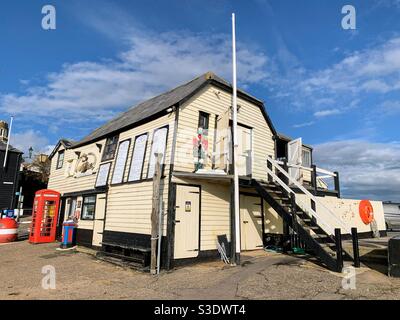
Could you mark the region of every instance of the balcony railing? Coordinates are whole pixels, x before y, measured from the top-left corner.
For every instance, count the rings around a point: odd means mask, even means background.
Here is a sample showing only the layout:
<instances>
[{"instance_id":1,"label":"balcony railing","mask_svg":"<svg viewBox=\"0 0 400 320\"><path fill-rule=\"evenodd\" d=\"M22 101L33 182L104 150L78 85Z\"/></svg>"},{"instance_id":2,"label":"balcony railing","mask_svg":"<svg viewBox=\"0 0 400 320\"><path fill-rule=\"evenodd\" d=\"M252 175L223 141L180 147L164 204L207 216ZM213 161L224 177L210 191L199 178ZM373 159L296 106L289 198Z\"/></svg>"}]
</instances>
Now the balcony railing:
<instances>
[{"instance_id":1,"label":"balcony railing","mask_svg":"<svg viewBox=\"0 0 400 320\"><path fill-rule=\"evenodd\" d=\"M299 165L291 164L285 159L283 160L276 160L276 163L280 165L284 168L286 172L289 172L289 168L296 168L300 170L310 172L311 176L311 185L312 191L316 194L318 190L324 189L322 190L334 191L337 196L340 197L340 189L339 172L332 172L328 170L320 168L315 165L310 166L312 167L307 167ZM328 179L333 179L333 190L329 188L329 184L326 180Z\"/></svg>"}]
</instances>

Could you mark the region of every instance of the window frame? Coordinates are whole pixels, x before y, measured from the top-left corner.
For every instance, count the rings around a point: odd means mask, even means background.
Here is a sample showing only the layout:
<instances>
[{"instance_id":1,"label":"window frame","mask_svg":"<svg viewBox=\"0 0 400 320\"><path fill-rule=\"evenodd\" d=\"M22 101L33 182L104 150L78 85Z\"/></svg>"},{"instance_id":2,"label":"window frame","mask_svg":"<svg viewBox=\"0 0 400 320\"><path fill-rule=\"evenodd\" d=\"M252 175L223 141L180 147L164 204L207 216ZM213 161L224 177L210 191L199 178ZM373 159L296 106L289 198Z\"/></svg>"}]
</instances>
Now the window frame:
<instances>
[{"instance_id":1,"label":"window frame","mask_svg":"<svg viewBox=\"0 0 400 320\"><path fill-rule=\"evenodd\" d=\"M127 178L126 182L128 183L132 183L139 182L145 180L143 177L144 166L146 159L147 151L149 140L149 132L147 132L135 136L133 146L131 153L131 157L129 166ZM144 151L143 160L142 159L140 178L136 180L131 180L129 179L133 161L133 156L135 151L137 139L143 136L146 136L146 142L144 147Z\"/></svg>"},{"instance_id":2,"label":"window frame","mask_svg":"<svg viewBox=\"0 0 400 320\"><path fill-rule=\"evenodd\" d=\"M165 125L154 130L152 136L151 147L149 155L147 171L146 176L147 179L153 179L154 175L151 177L149 177L149 171L151 163L151 159L153 151L154 143L154 137L157 131L158 131L165 128L167 129L166 132L165 147L164 162L166 158L166 154L168 143L169 129L169 125ZM164 170L165 166L165 162L162 166L161 171L161 177L165 176L164 175Z\"/></svg>"},{"instance_id":3,"label":"window frame","mask_svg":"<svg viewBox=\"0 0 400 320\"><path fill-rule=\"evenodd\" d=\"M82 202L82 206L81 211L80 220L87 221L93 221L95 218L96 211L97 195L85 195L87 196L83 196ZM94 202L89 204L89 205L93 205L94 207L93 213L93 217L91 218L84 218L84 210L86 206L88 203L85 203L85 200L88 198L94 198Z\"/></svg>"},{"instance_id":4,"label":"window frame","mask_svg":"<svg viewBox=\"0 0 400 320\"><path fill-rule=\"evenodd\" d=\"M107 138L106 141L103 152L101 162L113 160L115 157L119 144L119 134ZM116 146L111 157L106 157L108 147L111 145L115 145ZM115 143L109 144L109 141L112 139L116 139Z\"/></svg>"},{"instance_id":5,"label":"window frame","mask_svg":"<svg viewBox=\"0 0 400 320\"><path fill-rule=\"evenodd\" d=\"M312 165L312 151L310 149L306 148L303 145L302 150L302 166L309 168L310 167L311 169ZM307 153L309 154L309 164L305 165L304 160L304 154Z\"/></svg>"},{"instance_id":6,"label":"window frame","mask_svg":"<svg viewBox=\"0 0 400 320\"><path fill-rule=\"evenodd\" d=\"M118 185L124 183L124 179L127 165L129 154L131 143L131 139L129 138L119 142L117 149L115 158L114 163L113 170L111 177L110 185ZM128 142L128 146L126 158L124 165L123 171L122 178L120 182L113 182L115 171L116 165L118 158L119 153L120 145L126 142Z\"/></svg>"},{"instance_id":7,"label":"window frame","mask_svg":"<svg viewBox=\"0 0 400 320\"><path fill-rule=\"evenodd\" d=\"M201 121L202 117L205 117L206 119L206 128L202 128L203 130L203 135L207 135L208 136L209 127L210 121L210 114L206 112L202 111L199 111L198 121L198 125L197 129L201 128Z\"/></svg>"},{"instance_id":8,"label":"window frame","mask_svg":"<svg viewBox=\"0 0 400 320\"><path fill-rule=\"evenodd\" d=\"M101 163L97 172L97 174L95 182L95 188L103 188L107 186L108 185L108 181L110 177L111 168L112 164L112 161L108 161L108 162ZM103 185L97 185L98 183L98 179L100 171L102 166L106 166L109 165L109 167L107 173L106 183Z\"/></svg>"},{"instance_id":9,"label":"window frame","mask_svg":"<svg viewBox=\"0 0 400 320\"><path fill-rule=\"evenodd\" d=\"M58 153L56 166L56 170L62 169L63 165L64 165L65 155L65 150L60 150ZM62 154L62 162L60 167L60 157Z\"/></svg>"}]
</instances>

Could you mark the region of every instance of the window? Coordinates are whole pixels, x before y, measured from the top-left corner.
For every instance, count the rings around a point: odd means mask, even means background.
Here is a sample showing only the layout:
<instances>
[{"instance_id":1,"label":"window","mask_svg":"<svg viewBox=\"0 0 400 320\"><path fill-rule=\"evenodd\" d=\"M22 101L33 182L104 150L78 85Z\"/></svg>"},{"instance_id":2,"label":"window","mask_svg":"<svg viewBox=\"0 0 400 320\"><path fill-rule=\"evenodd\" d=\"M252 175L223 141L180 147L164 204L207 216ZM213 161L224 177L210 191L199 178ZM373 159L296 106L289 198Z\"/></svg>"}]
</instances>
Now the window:
<instances>
[{"instance_id":1,"label":"window","mask_svg":"<svg viewBox=\"0 0 400 320\"><path fill-rule=\"evenodd\" d=\"M102 159L102 161L105 161L113 159L115 155L116 147L117 149L118 139L120 137L116 136L114 136L107 139L103 154Z\"/></svg>"},{"instance_id":2,"label":"window","mask_svg":"<svg viewBox=\"0 0 400 320\"><path fill-rule=\"evenodd\" d=\"M142 172L143 168L147 143L148 135L147 133L136 137L135 140L133 152L132 154L131 165L129 172L128 180L129 182L141 180L142 176Z\"/></svg>"},{"instance_id":3,"label":"window","mask_svg":"<svg viewBox=\"0 0 400 320\"><path fill-rule=\"evenodd\" d=\"M114 165L114 170L112 180L112 184L116 184L124 182L123 181L123 180L128 153L130 145L130 139L124 141L120 143L118 150L118 154Z\"/></svg>"},{"instance_id":4,"label":"window","mask_svg":"<svg viewBox=\"0 0 400 320\"><path fill-rule=\"evenodd\" d=\"M61 169L63 166L65 151L63 150L64 151L60 151L58 154L57 164L56 169Z\"/></svg>"},{"instance_id":5,"label":"window","mask_svg":"<svg viewBox=\"0 0 400 320\"><path fill-rule=\"evenodd\" d=\"M84 220L92 220L94 219L95 211L96 200L96 196L86 196L88 197L84 197L83 204L81 219Z\"/></svg>"},{"instance_id":6,"label":"window","mask_svg":"<svg viewBox=\"0 0 400 320\"><path fill-rule=\"evenodd\" d=\"M165 163L164 162L166 149L168 131L168 127L163 127L156 130L153 135L152 150L150 154L149 166L148 171L147 178L153 178L155 170L156 162L156 153L161 153L162 155L161 164Z\"/></svg>"},{"instance_id":7,"label":"window","mask_svg":"<svg viewBox=\"0 0 400 320\"><path fill-rule=\"evenodd\" d=\"M302 152L302 165L305 167L311 167L312 163L311 162L311 151L308 149L304 149L303 147Z\"/></svg>"},{"instance_id":8,"label":"window","mask_svg":"<svg viewBox=\"0 0 400 320\"><path fill-rule=\"evenodd\" d=\"M199 116L198 128L200 129L201 127L202 131L203 136L204 135L208 135L209 123L209 114L208 114L204 112L200 111ZM198 133L200 133L199 131Z\"/></svg>"}]
</instances>

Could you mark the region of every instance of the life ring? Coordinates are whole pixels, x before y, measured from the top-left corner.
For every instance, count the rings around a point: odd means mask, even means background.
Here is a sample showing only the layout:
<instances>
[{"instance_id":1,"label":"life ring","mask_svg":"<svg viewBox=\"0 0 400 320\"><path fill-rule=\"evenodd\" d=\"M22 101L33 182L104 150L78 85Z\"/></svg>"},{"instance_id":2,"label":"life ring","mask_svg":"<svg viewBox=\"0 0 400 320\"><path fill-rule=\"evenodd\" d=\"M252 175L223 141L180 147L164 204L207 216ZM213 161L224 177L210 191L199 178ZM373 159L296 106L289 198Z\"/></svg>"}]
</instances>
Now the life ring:
<instances>
[{"instance_id":1,"label":"life ring","mask_svg":"<svg viewBox=\"0 0 400 320\"><path fill-rule=\"evenodd\" d=\"M374 219L374 214L372 205L369 200L361 200L359 204L359 212L361 219L365 225L367 225L371 223Z\"/></svg>"}]
</instances>

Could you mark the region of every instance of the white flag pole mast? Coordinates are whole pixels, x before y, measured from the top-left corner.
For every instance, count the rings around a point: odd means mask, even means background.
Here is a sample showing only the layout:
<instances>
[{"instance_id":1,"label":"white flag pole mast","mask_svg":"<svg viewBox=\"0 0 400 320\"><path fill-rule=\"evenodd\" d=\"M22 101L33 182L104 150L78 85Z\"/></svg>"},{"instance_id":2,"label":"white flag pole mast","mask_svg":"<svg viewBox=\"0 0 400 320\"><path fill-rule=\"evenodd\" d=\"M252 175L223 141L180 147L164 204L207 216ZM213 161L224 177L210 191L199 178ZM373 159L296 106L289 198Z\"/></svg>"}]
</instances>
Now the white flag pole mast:
<instances>
[{"instance_id":1,"label":"white flag pole mast","mask_svg":"<svg viewBox=\"0 0 400 320\"><path fill-rule=\"evenodd\" d=\"M233 75L233 79L232 83L233 87L233 97L232 102L233 116L233 160L234 182L234 199L235 229L235 260L236 264L240 262L240 249L241 244L240 237L240 223L239 200L239 177L237 168L238 148L237 120L237 80L236 57L236 46L235 23L235 15L236 14L232 13L232 41Z\"/></svg>"},{"instance_id":2,"label":"white flag pole mast","mask_svg":"<svg viewBox=\"0 0 400 320\"><path fill-rule=\"evenodd\" d=\"M13 117L11 117L10 125L8 133L8 137L6 149L3 165L3 169L5 169L8 155L10 141L11 135L12 126L13 122Z\"/></svg>"}]
</instances>

